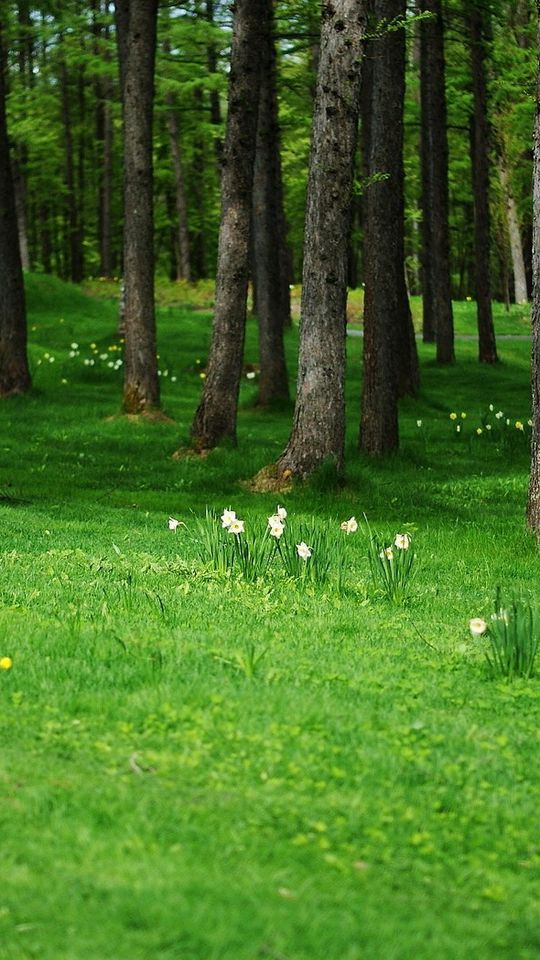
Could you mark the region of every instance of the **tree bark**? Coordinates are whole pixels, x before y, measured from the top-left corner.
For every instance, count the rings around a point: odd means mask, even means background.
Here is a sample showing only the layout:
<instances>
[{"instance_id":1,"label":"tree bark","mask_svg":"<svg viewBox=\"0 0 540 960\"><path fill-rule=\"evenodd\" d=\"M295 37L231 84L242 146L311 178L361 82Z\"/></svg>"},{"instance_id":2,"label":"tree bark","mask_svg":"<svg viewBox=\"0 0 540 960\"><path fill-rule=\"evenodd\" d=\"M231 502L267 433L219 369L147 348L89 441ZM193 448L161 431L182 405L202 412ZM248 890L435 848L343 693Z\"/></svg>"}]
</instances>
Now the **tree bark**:
<instances>
[{"instance_id":1,"label":"tree bark","mask_svg":"<svg viewBox=\"0 0 540 960\"><path fill-rule=\"evenodd\" d=\"M177 106L173 95L169 93L167 97L168 113L167 124L169 135L173 165L175 189L174 193L175 201L176 239L175 247L177 252L176 265L176 280L191 281L190 249L187 212L181 144L177 113Z\"/></svg>"},{"instance_id":2,"label":"tree bark","mask_svg":"<svg viewBox=\"0 0 540 960\"><path fill-rule=\"evenodd\" d=\"M192 425L192 442L197 449L211 449L225 438L236 445L236 427L239 387L243 361L248 275L250 222L257 119L259 74L259 56L258 49L260 25L267 12L266 0L237 0L235 5L229 88L229 106L226 128L221 186L221 214L213 330L203 394Z\"/></svg>"},{"instance_id":3,"label":"tree bark","mask_svg":"<svg viewBox=\"0 0 540 960\"><path fill-rule=\"evenodd\" d=\"M116 0L120 69L123 99L124 151L124 254L123 258L125 290L125 348L123 409L127 413L135 414L158 408L160 400L156 350L156 332L154 308L153 170L152 159L152 134L157 11L158 0Z\"/></svg>"},{"instance_id":4,"label":"tree bark","mask_svg":"<svg viewBox=\"0 0 540 960\"><path fill-rule=\"evenodd\" d=\"M490 267L490 220L489 197L490 162L489 156L490 136L487 108L486 55L486 16L480 0L474 0L469 10L468 17L471 47L471 58L473 101L473 111L471 133L471 147L474 212L475 274L479 346L479 360L483 363L494 363L498 361L492 313Z\"/></svg>"},{"instance_id":5,"label":"tree bark","mask_svg":"<svg viewBox=\"0 0 540 960\"><path fill-rule=\"evenodd\" d=\"M447 120L445 82L444 33L441 0L421 0L421 12L431 13L432 17L420 23L421 105L422 130L421 141L423 251L423 276L424 341L427 332L433 331L437 346L437 362L450 363L455 361L453 318L451 293L449 227L448 216L448 163Z\"/></svg>"},{"instance_id":6,"label":"tree bark","mask_svg":"<svg viewBox=\"0 0 540 960\"><path fill-rule=\"evenodd\" d=\"M517 207L511 188L510 179L505 157L501 154L499 158L499 175L504 199L514 282L514 303L521 304L528 302L528 294L525 267Z\"/></svg>"},{"instance_id":7,"label":"tree bark","mask_svg":"<svg viewBox=\"0 0 540 960\"><path fill-rule=\"evenodd\" d=\"M4 27L0 19L0 397L28 392L31 386L27 357L27 338L24 287L18 239L18 234L6 117L5 56L3 41Z\"/></svg>"},{"instance_id":8,"label":"tree bark","mask_svg":"<svg viewBox=\"0 0 540 960\"><path fill-rule=\"evenodd\" d=\"M65 245L65 262L66 274L73 282L78 283L82 280L83 275L82 254L82 243L75 185L75 170L69 80L65 59L62 56L60 64L60 81L62 120L64 139L64 153L66 196L65 223L66 230Z\"/></svg>"},{"instance_id":9,"label":"tree bark","mask_svg":"<svg viewBox=\"0 0 540 960\"><path fill-rule=\"evenodd\" d=\"M532 416L533 420L531 458L531 468L527 507L527 520L530 528L540 543L540 0L537 0L537 43L538 57L534 135L533 198L533 286L532 309Z\"/></svg>"},{"instance_id":10,"label":"tree bark","mask_svg":"<svg viewBox=\"0 0 540 960\"><path fill-rule=\"evenodd\" d=\"M405 72L405 39L403 30L387 32L372 43L372 65L371 98L365 98L364 106L369 112L368 172L370 177L383 174L385 179L369 183L365 192L364 257L365 294L364 309L364 371L360 445L364 452L377 456L391 452L399 446L398 421L398 398L401 393L416 391L418 384L418 360L404 277L403 110ZM374 0L373 11L377 21L404 18L405 0Z\"/></svg>"},{"instance_id":11,"label":"tree bark","mask_svg":"<svg viewBox=\"0 0 540 960\"><path fill-rule=\"evenodd\" d=\"M279 205L282 199L280 149L272 4L270 0L267 4L267 15L261 23L261 35L259 40L260 80L257 133L253 185L253 253L254 287L257 293L256 311L259 328L259 348L260 370L258 403L264 407L289 399L289 394L283 332L289 316L288 305L283 296L281 247L283 212Z\"/></svg>"},{"instance_id":12,"label":"tree bark","mask_svg":"<svg viewBox=\"0 0 540 960\"><path fill-rule=\"evenodd\" d=\"M366 20L365 4L356 0L334 0L322 3L321 39L312 131L307 198L298 383L293 428L288 444L278 463L278 472L302 476L310 474L326 460L333 460L338 470L342 469L344 460L345 408L344 390L347 280L347 253L361 79L362 46Z\"/></svg>"}]
</instances>

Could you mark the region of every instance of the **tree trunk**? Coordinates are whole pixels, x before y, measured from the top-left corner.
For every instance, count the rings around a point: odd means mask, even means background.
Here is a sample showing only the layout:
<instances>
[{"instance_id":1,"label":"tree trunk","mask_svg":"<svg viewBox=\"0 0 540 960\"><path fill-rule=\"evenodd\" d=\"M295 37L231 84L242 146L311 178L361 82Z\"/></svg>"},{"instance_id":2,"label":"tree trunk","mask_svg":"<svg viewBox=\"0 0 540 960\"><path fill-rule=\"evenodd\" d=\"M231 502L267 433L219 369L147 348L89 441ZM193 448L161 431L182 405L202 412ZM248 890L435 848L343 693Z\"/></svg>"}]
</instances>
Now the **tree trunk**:
<instances>
[{"instance_id":1,"label":"tree trunk","mask_svg":"<svg viewBox=\"0 0 540 960\"><path fill-rule=\"evenodd\" d=\"M490 165L489 155L490 141L487 109L486 56L486 16L480 0L475 0L468 14L471 45L471 57L473 100L473 110L471 134L471 147L474 211L475 275L479 345L479 361L485 363L494 363L498 361L492 313L490 269L490 224L489 191Z\"/></svg>"},{"instance_id":2,"label":"tree trunk","mask_svg":"<svg viewBox=\"0 0 540 960\"><path fill-rule=\"evenodd\" d=\"M75 172L69 80L66 62L62 57L60 64L60 81L62 120L64 139L64 153L66 196L65 225L67 234L65 238L65 254L64 258L66 275L74 282L79 283L82 279L82 248L80 231L79 216L75 187Z\"/></svg>"},{"instance_id":3,"label":"tree trunk","mask_svg":"<svg viewBox=\"0 0 540 960\"><path fill-rule=\"evenodd\" d=\"M219 129L222 123L219 91L213 88L210 92L210 119L213 126ZM207 49L207 64L209 73L215 75L217 72L217 57L216 46L214 42L210 42ZM214 144L218 175L220 178L223 158L223 142L220 136L216 136L214 140ZM209 24L214 25L214 0L206 0L205 17Z\"/></svg>"},{"instance_id":4,"label":"tree trunk","mask_svg":"<svg viewBox=\"0 0 540 960\"><path fill-rule=\"evenodd\" d=\"M152 134L157 11L158 0L116 0L117 24L123 108L124 144L124 253L123 257L125 292L125 351L123 408L126 413L135 414L158 408L160 401L156 351L156 331L154 309L154 256ZM127 26L127 35L122 34Z\"/></svg>"},{"instance_id":5,"label":"tree trunk","mask_svg":"<svg viewBox=\"0 0 540 960\"><path fill-rule=\"evenodd\" d=\"M364 372L360 446L367 454L379 456L398 448L398 396L405 392L414 392L418 385L418 363L404 276L403 113L405 54L404 30L388 31L372 43L372 98L366 97L363 105L369 112L368 170L370 178L382 173L386 179L369 183L365 193L364 256L365 297L364 306ZM405 17L405 0L374 0L373 9L377 21Z\"/></svg>"},{"instance_id":6,"label":"tree trunk","mask_svg":"<svg viewBox=\"0 0 540 960\"><path fill-rule=\"evenodd\" d=\"M450 364L455 360L450 268L450 252L448 210L448 148L446 122L445 66L444 51L444 31L441 0L421 0L421 11L431 13L432 17L420 23L421 77L421 108L422 126L421 145L422 177L423 275L424 341L427 331L433 331L437 345L437 362Z\"/></svg>"},{"instance_id":7,"label":"tree trunk","mask_svg":"<svg viewBox=\"0 0 540 960\"><path fill-rule=\"evenodd\" d=\"M224 146L224 159L221 186L221 213L213 331L203 395L192 425L192 442L199 450L212 448L225 438L235 444L239 387L242 368L246 311L249 253L250 221L257 118L259 75L259 54L258 49L260 24L267 14L267 0L237 0L234 9L234 21L229 84L229 105Z\"/></svg>"},{"instance_id":8,"label":"tree trunk","mask_svg":"<svg viewBox=\"0 0 540 960\"><path fill-rule=\"evenodd\" d=\"M176 280L191 281L191 274L190 251L186 200L182 156L176 104L173 95L167 95L168 116L167 121L173 164L175 190L176 250L177 254L176 269Z\"/></svg>"},{"instance_id":9,"label":"tree trunk","mask_svg":"<svg viewBox=\"0 0 540 960\"><path fill-rule=\"evenodd\" d=\"M527 520L530 528L540 543L540 0L537 0L538 22L537 29L538 59L534 132L533 212L533 284L532 307L532 414L533 420L531 458L531 468L527 508Z\"/></svg>"},{"instance_id":10,"label":"tree trunk","mask_svg":"<svg viewBox=\"0 0 540 960\"><path fill-rule=\"evenodd\" d=\"M283 334L288 318L288 305L283 298L281 249L283 212L278 205L282 198L281 183L280 147L272 9L271 1L267 8L268 15L261 23L261 34L259 42L260 81L257 134L253 186L253 282L257 294L256 311L259 327L259 347L260 369L258 402L263 406L289 399L289 393Z\"/></svg>"},{"instance_id":11,"label":"tree trunk","mask_svg":"<svg viewBox=\"0 0 540 960\"><path fill-rule=\"evenodd\" d=\"M28 392L31 386L26 349L26 318L24 288L18 238L18 234L6 117L5 58L3 42L3 24L0 19L0 393L1 397Z\"/></svg>"},{"instance_id":12,"label":"tree trunk","mask_svg":"<svg viewBox=\"0 0 540 960\"><path fill-rule=\"evenodd\" d=\"M514 301L518 304L528 303L527 282L517 207L511 188L509 174L505 158L502 154L499 158L499 174L505 206L513 274L514 278Z\"/></svg>"},{"instance_id":13,"label":"tree trunk","mask_svg":"<svg viewBox=\"0 0 540 960\"><path fill-rule=\"evenodd\" d=\"M113 160L112 89L111 79L107 76L97 75L94 82L96 105L95 109L96 155L98 171L97 224L99 259L99 276L111 277L113 273L112 250L112 220ZM101 52L99 41L103 34L107 39L109 30L108 25L103 29L97 18L101 11L101 0L92 0L93 27L96 40L94 53L98 56ZM109 52L106 47L102 55L106 62L111 61Z\"/></svg>"},{"instance_id":14,"label":"tree trunk","mask_svg":"<svg viewBox=\"0 0 540 960\"><path fill-rule=\"evenodd\" d=\"M344 465L345 401L344 395L347 279L347 254L361 80L361 65L366 17L364 3L357 0L334 0L322 3L321 41L311 140L306 216L298 385L293 427L288 444L278 463L278 472L305 476L330 458L340 471Z\"/></svg>"}]
</instances>

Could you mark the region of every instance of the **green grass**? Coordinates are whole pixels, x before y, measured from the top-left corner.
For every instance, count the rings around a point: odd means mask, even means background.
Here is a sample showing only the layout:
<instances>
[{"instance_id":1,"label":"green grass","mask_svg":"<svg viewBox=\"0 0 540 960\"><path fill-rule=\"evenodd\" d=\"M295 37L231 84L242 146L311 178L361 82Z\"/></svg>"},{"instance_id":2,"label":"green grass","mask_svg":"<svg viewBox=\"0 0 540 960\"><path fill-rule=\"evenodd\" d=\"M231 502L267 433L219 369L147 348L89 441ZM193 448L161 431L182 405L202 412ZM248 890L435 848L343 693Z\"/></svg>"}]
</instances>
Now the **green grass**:
<instances>
[{"instance_id":1,"label":"green grass","mask_svg":"<svg viewBox=\"0 0 540 960\"><path fill-rule=\"evenodd\" d=\"M2 960L450 960L536 960L540 951L538 812L540 699L539 678L509 682L490 678L481 640L469 637L468 618L490 615L497 585L508 595L539 596L539 555L523 524L528 468L527 435L514 429L504 443L475 433L490 405L525 423L530 415L529 344L503 340L499 366L479 367L474 342L458 342L456 367L440 370L422 345L422 395L401 405L402 452L378 464L356 453L361 340L349 340L347 471L345 485L335 491L323 472L312 484L282 497L251 493L240 483L278 455L290 431L290 413L265 413L253 407L257 381L242 381L238 450L217 450L207 460L170 458L187 441L209 340L210 314L165 306L157 311L163 404L173 422L148 424L119 417L122 371L96 359L115 345L116 307L46 278L28 277L33 393L0 405L0 657L12 657L13 669L0 672L2 850L0 932ZM291 522L333 533L340 521L364 513L383 538L410 531L418 557L409 602L396 607L381 599L371 585L366 544L360 533L342 537L348 560L341 590L331 578L323 588L289 582L278 569L259 585L217 575L199 560L190 534L207 506L220 513L229 506L252 527L274 512L278 501L286 506ZM255 323L249 320L245 361L257 362ZM296 330L286 334L291 370L295 365ZM170 513L189 525L172 534L166 527ZM465 326L472 324L474 306L459 304ZM459 436L448 414L467 412Z\"/></svg>"}]
</instances>

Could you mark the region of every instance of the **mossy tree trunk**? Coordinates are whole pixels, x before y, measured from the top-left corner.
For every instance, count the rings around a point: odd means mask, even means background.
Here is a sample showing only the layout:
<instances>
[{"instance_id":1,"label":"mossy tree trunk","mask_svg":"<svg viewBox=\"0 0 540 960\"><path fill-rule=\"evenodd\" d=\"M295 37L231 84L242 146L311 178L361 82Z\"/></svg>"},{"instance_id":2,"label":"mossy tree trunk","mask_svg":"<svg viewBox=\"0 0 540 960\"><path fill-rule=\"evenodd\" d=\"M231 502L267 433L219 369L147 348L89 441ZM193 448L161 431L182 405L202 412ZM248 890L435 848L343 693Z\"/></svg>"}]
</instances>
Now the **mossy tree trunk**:
<instances>
[{"instance_id":1,"label":"mossy tree trunk","mask_svg":"<svg viewBox=\"0 0 540 960\"><path fill-rule=\"evenodd\" d=\"M221 185L221 208L213 331L202 397L192 425L192 442L196 449L211 449L224 439L236 444L238 396L243 361L249 260L250 225L259 91L259 40L261 24L268 15L268 0L237 0L234 7L234 19L229 88L229 103L224 146Z\"/></svg>"},{"instance_id":2,"label":"mossy tree trunk","mask_svg":"<svg viewBox=\"0 0 540 960\"><path fill-rule=\"evenodd\" d=\"M527 518L529 526L540 542L540 0L537 0L538 22L538 66L534 131L533 215L533 291L532 314L532 391L533 419L530 480L527 508Z\"/></svg>"},{"instance_id":3,"label":"mossy tree trunk","mask_svg":"<svg viewBox=\"0 0 540 960\"><path fill-rule=\"evenodd\" d=\"M356 0L335 0L322 3L321 38L310 155L305 234L298 384L293 427L287 447L278 462L278 473L306 476L330 458L340 470L344 461L345 408L344 389L348 244L353 175L361 81L362 44L365 31L365 4Z\"/></svg>"},{"instance_id":4,"label":"mossy tree trunk","mask_svg":"<svg viewBox=\"0 0 540 960\"><path fill-rule=\"evenodd\" d=\"M116 0L118 45L123 108L124 144L124 231L123 270L125 289L125 312L124 316L125 352L123 408L126 413L137 414L159 408L160 398L156 350L156 333L154 307L154 241L152 140L154 85L154 69L156 46L157 0Z\"/></svg>"},{"instance_id":5,"label":"mossy tree trunk","mask_svg":"<svg viewBox=\"0 0 540 960\"><path fill-rule=\"evenodd\" d=\"M30 389L31 381L27 358L27 337L25 301L13 183L10 161L6 114L5 62L4 33L3 24L0 18L0 397L25 393Z\"/></svg>"},{"instance_id":6,"label":"mossy tree trunk","mask_svg":"<svg viewBox=\"0 0 540 960\"><path fill-rule=\"evenodd\" d=\"M272 0L268 0L267 16L261 23L261 31L265 27L259 43L260 69L260 82L256 149L253 184L252 242L253 250L253 276L259 332L259 351L260 369L258 402L262 406L289 399L288 380L284 344L284 328L288 322L291 303L284 293L282 278L282 251L284 215L282 205L280 142L276 82L276 61L273 32Z\"/></svg>"}]
</instances>

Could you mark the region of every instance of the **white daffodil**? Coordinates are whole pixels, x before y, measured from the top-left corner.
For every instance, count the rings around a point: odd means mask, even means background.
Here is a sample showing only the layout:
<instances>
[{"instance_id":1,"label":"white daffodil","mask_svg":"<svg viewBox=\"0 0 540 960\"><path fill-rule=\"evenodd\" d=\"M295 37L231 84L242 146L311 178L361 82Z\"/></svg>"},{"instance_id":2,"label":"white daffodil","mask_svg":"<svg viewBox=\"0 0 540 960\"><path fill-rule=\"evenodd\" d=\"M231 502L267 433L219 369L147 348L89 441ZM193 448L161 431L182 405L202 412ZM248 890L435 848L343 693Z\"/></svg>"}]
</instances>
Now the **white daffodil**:
<instances>
[{"instance_id":1,"label":"white daffodil","mask_svg":"<svg viewBox=\"0 0 540 960\"><path fill-rule=\"evenodd\" d=\"M285 508L279 505L278 504L277 511L277 516L279 517L282 522L287 518L287 512Z\"/></svg>"},{"instance_id":2,"label":"white daffodil","mask_svg":"<svg viewBox=\"0 0 540 960\"><path fill-rule=\"evenodd\" d=\"M394 544L397 548L401 550L405 550L409 548L411 543L411 538L409 534L405 533L406 534L396 534Z\"/></svg>"},{"instance_id":3,"label":"white daffodil","mask_svg":"<svg viewBox=\"0 0 540 960\"><path fill-rule=\"evenodd\" d=\"M284 532L284 525L278 519L278 521L270 525L270 536L271 536L277 539L280 539ZM275 519L274 517L270 519Z\"/></svg>"},{"instance_id":4,"label":"white daffodil","mask_svg":"<svg viewBox=\"0 0 540 960\"><path fill-rule=\"evenodd\" d=\"M487 625L486 621L481 618L474 618L469 621L469 627L470 631L473 636L480 636L484 634L487 629Z\"/></svg>"},{"instance_id":5,"label":"white daffodil","mask_svg":"<svg viewBox=\"0 0 540 960\"><path fill-rule=\"evenodd\" d=\"M244 533L244 528L245 522L241 520L235 518L230 523L227 528L229 533L237 535Z\"/></svg>"},{"instance_id":6,"label":"white daffodil","mask_svg":"<svg viewBox=\"0 0 540 960\"><path fill-rule=\"evenodd\" d=\"M305 561L311 557L312 553L311 549L307 546L305 542L302 541L301 543L296 545L297 551L298 556Z\"/></svg>"},{"instance_id":7,"label":"white daffodil","mask_svg":"<svg viewBox=\"0 0 540 960\"><path fill-rule=\"evenodd\" d=\"M358 529L358 524L354 516L348 520L344 521L340 524L340 529L348 534L356 532Z\"/></svg>"},{"instance_id":8,"label":"white daffodil","mask_svg":"<svg viewBox=\"0 0 540 960\"><path fill-rule=\"evenodd\" d=\"M231 524L236 519L236 515L235 511L227 510L229 509L225 509L221 517L222 527L225 528L229 528Z\"/></svg>"},{"instance_id":9,"label":"white daffodil","mask_svg":"<svg viewBox=\"0 0 540 960\"><path fill-rule=\"evenodd\" d=\"M422 420L420 419L419 418L416 422L418 428L421 428L422 426Z\"/></svg>"},{"instance_id":10,"label":"white daffodil","mask_svg":"<svg viewBox=\"0 0 540 960\"><path fill-rule=\"evenodd\" d=\"M499 410L495 415L496 419L500 419L504 417L504 415L503 411Z\"/></svg>"},{"instance_id":11,"label":"white daffodil","mask_svg":"<svg viewBox=\"0 0 540 960\"><path fill-rule=\"evenodd\" d=\"M180 521L171 516L170 516L168 520L168 528L172 531L176 532L177 528L180 524Z\"/></svg>"},{"instance_id":12,"label":"white daffodil","mask_svg":"<svg viewBox=\"0 0 540 960\"><path fill-rule=\"evenodd\" d=\"M393 551L391 547L387 547L380 551L379 555L380 559L392 561L394 559L394 555Z\"/></svg>"},{"instance_id":13,"label":"white daffodil","mask_svg":"<svg viewBox=\"0 0 540 960\"><path fill-rule=\"evenodd\" d=\"M251 380L255 379L256 375L255 371L248 371L246 374L246 378L249 380Z\"/></svg>"}]
</instances>

